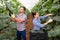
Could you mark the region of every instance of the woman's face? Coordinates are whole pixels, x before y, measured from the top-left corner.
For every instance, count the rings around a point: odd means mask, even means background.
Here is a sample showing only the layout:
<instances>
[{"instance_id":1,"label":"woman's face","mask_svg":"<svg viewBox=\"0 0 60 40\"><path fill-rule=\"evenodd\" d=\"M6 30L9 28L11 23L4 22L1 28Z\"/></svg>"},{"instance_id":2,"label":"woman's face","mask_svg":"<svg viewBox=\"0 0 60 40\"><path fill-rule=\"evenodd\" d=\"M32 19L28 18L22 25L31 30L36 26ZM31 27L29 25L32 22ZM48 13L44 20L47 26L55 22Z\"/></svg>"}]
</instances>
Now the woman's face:
<instances>
[{"instance_id":1,"label":"woman's face","mask_svg":"<svg viewBox=\"0 0 60 40\"><path fill-rule=\"evenodd\" d=\"M39 17L39 13L37 12L35 16L35 18L38 18Z\"/></svg>"}]
</instances>

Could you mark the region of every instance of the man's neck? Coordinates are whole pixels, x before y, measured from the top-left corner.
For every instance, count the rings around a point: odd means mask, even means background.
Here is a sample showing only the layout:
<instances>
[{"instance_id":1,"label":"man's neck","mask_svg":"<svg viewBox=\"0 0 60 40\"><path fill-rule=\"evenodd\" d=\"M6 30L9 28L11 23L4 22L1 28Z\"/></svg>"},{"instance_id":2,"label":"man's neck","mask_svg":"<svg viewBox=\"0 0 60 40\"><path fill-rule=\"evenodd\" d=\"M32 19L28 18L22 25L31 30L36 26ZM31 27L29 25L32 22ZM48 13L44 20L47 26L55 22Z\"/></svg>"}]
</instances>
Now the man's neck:
<instances>
[{"instance_id":1,"label":"man's neck","mask_svg":"<svg viewBox=\"0 0 60 40\"><path fill-rule=\"evenodd\" d=\"M20 13L20 15L23 15L25 13Z\"/></svg>"}]
</instances>

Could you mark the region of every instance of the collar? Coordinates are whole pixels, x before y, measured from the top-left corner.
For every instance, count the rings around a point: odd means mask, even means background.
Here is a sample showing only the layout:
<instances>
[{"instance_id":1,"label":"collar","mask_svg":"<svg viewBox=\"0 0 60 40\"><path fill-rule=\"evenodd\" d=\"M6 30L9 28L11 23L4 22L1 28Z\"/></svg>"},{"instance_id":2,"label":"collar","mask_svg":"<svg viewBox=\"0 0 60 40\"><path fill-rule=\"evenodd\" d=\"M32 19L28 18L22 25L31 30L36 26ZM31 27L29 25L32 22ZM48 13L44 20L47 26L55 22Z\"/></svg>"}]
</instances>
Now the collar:
<instances>
[{"instance_id":1,"label":"collar","mask_svg":"<svg viewBox=\"0 0 60 40\"><path fill-rule=\"evenodd\" d=\"M23 13L18 14L21 16L25 14Z\"/></svg>"}]
</instances>

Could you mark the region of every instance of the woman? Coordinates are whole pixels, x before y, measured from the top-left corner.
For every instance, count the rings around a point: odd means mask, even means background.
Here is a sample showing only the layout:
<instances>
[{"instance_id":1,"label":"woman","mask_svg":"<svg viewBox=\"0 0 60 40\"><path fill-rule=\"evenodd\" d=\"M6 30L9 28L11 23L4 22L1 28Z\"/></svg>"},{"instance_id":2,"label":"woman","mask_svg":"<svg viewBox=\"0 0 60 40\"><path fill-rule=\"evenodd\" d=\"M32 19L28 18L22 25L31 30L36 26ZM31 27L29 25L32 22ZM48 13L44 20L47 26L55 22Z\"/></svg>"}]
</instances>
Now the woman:
<instances>
[{"instance_id":1,"label":"woman","mask_svg":"<svg viewBox=\"0 0 60 40\"><path fill-rule=\"evenodd\" d=\"M52 22L52 20L50 21L45 22L47 23L42 24L40 19L42 19L43 17L43 19L53 14L48 14L44 16L39 16L39 13L37 12L32 12L33 19L33 23L34 27L33 30L40 30L41 27L45 27L48 23Z\"/></svg>"}]
</instances>

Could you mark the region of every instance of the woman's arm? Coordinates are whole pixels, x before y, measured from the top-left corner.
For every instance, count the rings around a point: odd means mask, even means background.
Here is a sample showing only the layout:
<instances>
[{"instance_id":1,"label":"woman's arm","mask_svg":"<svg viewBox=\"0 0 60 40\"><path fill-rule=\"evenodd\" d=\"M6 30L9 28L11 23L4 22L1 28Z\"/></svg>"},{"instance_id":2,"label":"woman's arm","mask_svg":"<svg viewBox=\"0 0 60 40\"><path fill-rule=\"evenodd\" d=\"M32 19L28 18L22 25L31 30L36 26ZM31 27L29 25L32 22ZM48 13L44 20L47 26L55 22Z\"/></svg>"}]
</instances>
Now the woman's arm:
<instances>
[{"instance_id":1,"label":"woman's arm","mask_svg":"<svg viewBox=\"0 0 60 40\"><path fill-rule=\"evenodd\" d=\"M52 20L48 20L46 23L42 24L40 22L34 21L33 22L34 25L41 27L45 27L48 23L52 22Z\"/></svg>"},{"instance_id":2,"label":"woman's arm","mask_svg":"<svg viewBox=\"0 0 60 40\"><path fill-rule=\"evenodd\" d=\"M40 16L41 19L43 19L49 16L54 15L52 14L46 14L48 15Z\"/></svg>"},{"instance_id":3,"label":"woman's arm","mask_svg":"<svg viewBox=\"0 0 60 40\"><path fill-rule=\"evenodd\" d=\"M46 17L50 16L54 14L47 14L46 16L48 16Z\"/></svg>"},{"instance_id":4,"label":"woman's arm","mask_svg":"<svg viewBox=\"0 0 60 40\"><path fill-rule=\"evenodd\" d=\"M41 19L44 19L48 16L43 15L45 16L40 16Z\"/></svg>"},{"instance_id":5,"label":"woman's arm","mask_svg":"<svg viewBox=\"0 0 60 40\"><path fill-rule=\"evenodd\" d=\"M38 27L44 27L46 25L44 24L39 23L41 22L34 21L33 24Z\"/></svg>"}]
</instances>

